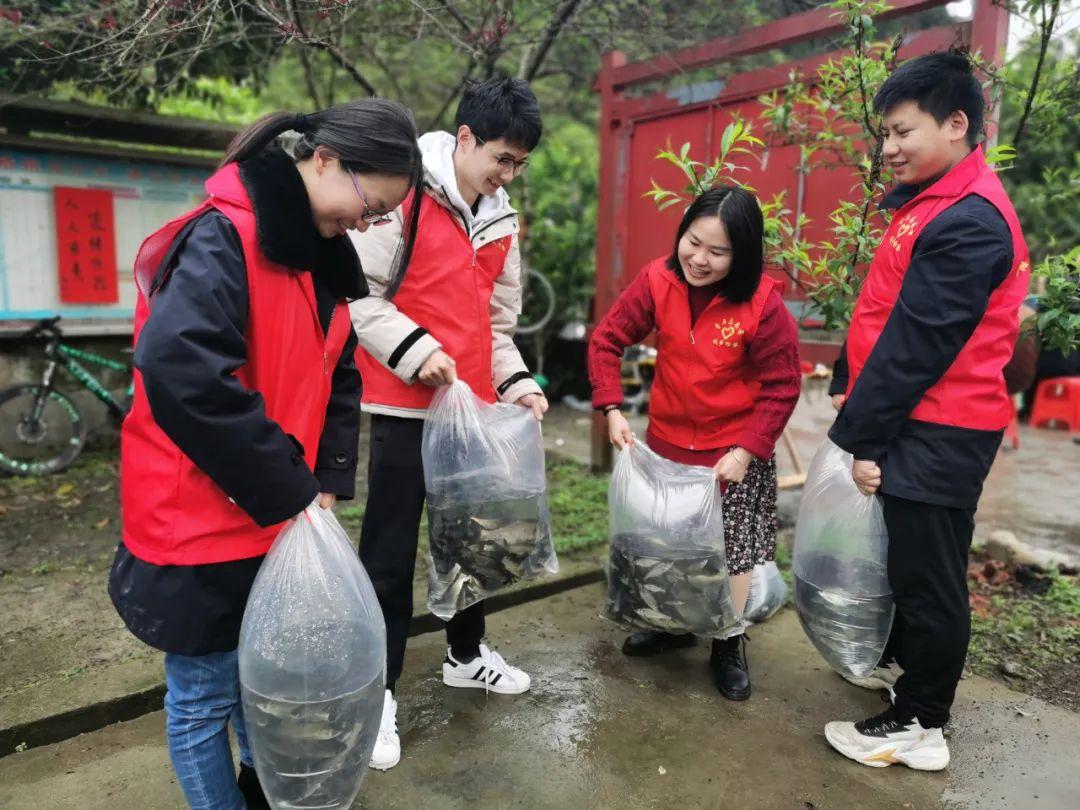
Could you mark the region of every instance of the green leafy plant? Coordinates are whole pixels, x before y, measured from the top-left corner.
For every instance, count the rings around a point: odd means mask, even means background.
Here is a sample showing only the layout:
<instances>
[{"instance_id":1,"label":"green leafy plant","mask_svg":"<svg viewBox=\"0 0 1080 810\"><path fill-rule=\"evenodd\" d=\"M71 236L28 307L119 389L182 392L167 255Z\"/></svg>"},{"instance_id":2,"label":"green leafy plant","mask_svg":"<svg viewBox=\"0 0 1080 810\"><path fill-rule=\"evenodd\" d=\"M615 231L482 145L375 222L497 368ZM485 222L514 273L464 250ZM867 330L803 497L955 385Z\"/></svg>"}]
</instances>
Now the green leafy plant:
<instances>
[{"instance_id":1,"label":"green leafy plant","mask_svg":"<svg viewBox=\"0 0 1080 810\"><path fill-rule=\"evenodd\" d=\"M834 0L826 5L846 21L846 49L842 56L824 61L811 79L793 74L784 88L761 97L768 146L799 146L798 173L803 176L816 169L849 171L853 179L852 193L829 214L828 236L814 242L803 237L809 223L799 199L791 200L783 193L763 202L767 262L783 271L806 291L827 329L843 329L849 324L866 270L888 224L888 215L877 207L884 190L881 130L872 109L873 96L895 67L901 39L876 41L875 17L889 6L881 0ZM1017 144L1032 120L1044 121L1047 133L1073 132L1077 104L1068 100L1080 96L1073 70L1071 84L1060 81L1063 70L1046 66L1046 53L1059 11L1057 0L1034 0L1020 4L1038 25L1038 47L1033 69L1024 61L1022 80L1010 76L1010 70L995 70L978 53L971 57L988 78L986 85L995 99L1008 89L1024 98L1013 144L989 145L986 159L1004 173L1025 160ZM1065 254L1044 251L1033 272L1041 312L1034 325L1042 343L1068 354L1080 346L1077 252L1074 239ZM679 167L688 179L684 190L665 189L655 182L647 195L662 209L688 201L719 182L743 184L740 173L747 170L731 157L742 153L755 157L767 144L750 133L751 125L738 119L725 129L719 156L709 164L695 158L688 142L677 153L669 146L656 157ZM1034 195L1044 207L1052 198L1056 212L1072 211L1080 195L1080 153L1074 145L1072 165L1044 167ZM1040 78L1058 81L1058 90L1050 94ZM1056 238L1040 236L1040 246L1056 247ZM1037 215L1030 224L1035 230L1045 218ZM1028 197L1021 195L1017 205L1020 209ZM1066 234L1072 225L1057 228Z\"/></svg>"},{"instance_id":2,"label":"green leafy plant","mask_svg":"<svg viewBox=\"0 0 1080 810\"><path fill-rule=\"evenodd\" d=\"M1049 256L1033 268L1033 277L1044 286L1039 296L1039 311L1035 321L1035 330L1043 346L1055 349L1065 356L1080 350L1080 245L1065 254Z\"/></svg>"},{"instance_id":3,"label":"green leafy plant","mask_svg":"<svg viewBox=\"0 0 1080 810\"><path fill-rule=\"evenodd\" d=\"M737 118L732 123L728 124L722 134L719 155L710 165L690 158L691 143L684 143L677 154L669 143L667 148L658 152L657 159L667 161L681 170L687 178L687 183L680 192L663 188L654 179L650 182L653 188L643 196L651 197L661 211L680 203L687 206L699 195L721 183L746 185L735 178L738 172L747 171L747 167L736 164L733 159L734 155L743 154L755 157L757 153L752 147L764 147L764 142L752 134L750 125Z\"/></svg>"}]
</instances>

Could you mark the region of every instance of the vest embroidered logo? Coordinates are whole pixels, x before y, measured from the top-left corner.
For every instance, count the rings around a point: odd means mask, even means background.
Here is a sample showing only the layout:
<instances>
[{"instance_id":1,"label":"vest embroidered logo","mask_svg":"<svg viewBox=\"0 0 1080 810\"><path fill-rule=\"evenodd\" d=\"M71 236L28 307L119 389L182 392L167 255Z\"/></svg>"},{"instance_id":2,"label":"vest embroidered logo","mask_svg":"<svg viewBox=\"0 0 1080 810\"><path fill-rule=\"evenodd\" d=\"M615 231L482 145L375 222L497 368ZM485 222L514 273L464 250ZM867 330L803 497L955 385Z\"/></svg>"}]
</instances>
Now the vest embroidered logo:
<instances>
[{"instance_id":1,"label":"vest embroidered logo","mask_svg":"<svg viewBox=\"0 0 1080 810\"><path fill-rule=\"evenodd\" d=\"M737 348L740 344L738 338L746 333L739 320L732 318L724 318L718 323L714 322L714 326L720 333L720 337L712 339L712 344L718 348L720 347Z\"/></svg>"},{"instance_id":2,"label":"vest embroidered logo","mask_svg":"<svg viewBox=\"0 0 1080 810\"><path fill-rule=\"evenodd\" d=\"M1029 263L1026 259L1019 264L1017 271L1018 276L1022 275L1029 271Z\"/></svg>"},{"instance_id":3,"label":"vest embroidered logo","mask_svg":"<svg viewBox=\"0 0 1080 810\"><path fill-rule=\"evenodd\" d=\"M908 214L897 223L897 228L894 234L890 236L889 242L895 251L900 252L901 248L901 239L914 233L919 221L917 217L913 214Z\"/></svg>"}]
</instances>

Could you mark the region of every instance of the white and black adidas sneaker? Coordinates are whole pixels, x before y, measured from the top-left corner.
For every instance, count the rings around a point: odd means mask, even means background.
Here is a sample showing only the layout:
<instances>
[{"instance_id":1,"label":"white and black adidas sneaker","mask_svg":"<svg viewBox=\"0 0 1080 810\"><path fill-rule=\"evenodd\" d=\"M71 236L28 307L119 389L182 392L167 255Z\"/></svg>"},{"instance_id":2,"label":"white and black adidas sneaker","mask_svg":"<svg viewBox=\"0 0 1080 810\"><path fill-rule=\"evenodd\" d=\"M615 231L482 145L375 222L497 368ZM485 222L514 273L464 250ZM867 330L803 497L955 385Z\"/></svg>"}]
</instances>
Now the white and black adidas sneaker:
<instances>
[{"instance_id":1,"label":"white and black adidas sneaker","mask_svg":"<svg viewBox=\"0 0 1080 810\"><path fill-rule=\"evenodd\" d=\"M491 650L485 644L479 644L479 656L468 663L457 662L449 648L443 664L443 681L447 686L466 688L476 688L503 694L519 694L529 690L531 683L530 676L521 670L507 664L500 654Z\"/></svg>"},{"instance_id":2,"label":"white and black adidas sneaker","mask_svg":"<svg viewBox=\"0 0 1080 810\"><path fill-rule=\"evenodd\" d=\"M894 764L902 764L914 769L931 771L942 770L950 763L950 753L941 728L923 728L916 718L907 719L897 716L895 708L891 706L880 714L856 723L848 722L831 722L826 724L824 731L829 744L845 756L869 767L884 767Z\"/></svg>"}]
</instances>

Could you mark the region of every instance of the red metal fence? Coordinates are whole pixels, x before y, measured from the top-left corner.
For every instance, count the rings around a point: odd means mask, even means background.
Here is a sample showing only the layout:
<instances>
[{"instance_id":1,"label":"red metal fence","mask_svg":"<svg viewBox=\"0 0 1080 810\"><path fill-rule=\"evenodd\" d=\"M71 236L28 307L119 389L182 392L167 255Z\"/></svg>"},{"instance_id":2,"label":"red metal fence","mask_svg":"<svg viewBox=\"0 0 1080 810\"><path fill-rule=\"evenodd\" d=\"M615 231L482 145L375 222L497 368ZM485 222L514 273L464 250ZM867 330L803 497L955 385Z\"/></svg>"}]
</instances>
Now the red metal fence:
<instances>
[{"instance_id":1,"label":"red metal fence","mask_svg":"<svg viewBox=\"0 0 1080 810\"><path fill-rule=\"evenodd\" d=\"M694 158L711 163L722 131L737 116L754 123L762 108L758 96L785 87L793 70L811 80L820 64L840 53L823 53L768 68L750 71L678 90L664 90L635 98L626 91L642 84L668 81L685 71L702 69L739 58L842 33L847 23L828 9L821 8L779 19L753 29L631 64L620 51L605 54L595 88L601 93L600 156L595 321L600 319L636 272L651 259L669 252L681 212L676 205L660 213L651 199L643 197L654 179L665 188L681 188L686 181L676 167L655 159L659 149L690 141ZM811 222L803 234L810 240L824 238L829 215L853 186L849 171L818 168L803 177L800 189L798 146L769 147L760 166L743 175L765 201L786 189L788 203L796 199ZM943 49L961 41L995 62L1001 62L1007 33L1008 12L990 0L976 0L973 21L927 29L905 36L900 58ZM893 0L893 7L878 19L902 17L944 5L947 0ZM836 348L810 340L803 340L804 360L832 362ZM758 121L754 128L759 135L765 127ZM798 297L792 283L789 298Z\"/></svg>"},{"instance_id":2,"label":"red metal fence","mask_svg":"<svg viewBox=\"0 0 1080 810\"><path fill-rule=\"evenodd\" d=\"M630 64L622 52L605 53L596 86L601 98L598 228L594 322L603 316L632 277L647 261L670 252L680 213L677 205L659 213L653 201L643 196L655 180L664 188L681 188L686 181L675 166L655 159L658 150L690 141L694 158L709 163L715 158L722 131L736 116L754 123L761 110L759 96L785 87L793 70L811 81L819 65L839 53L822 53L783 64L730 76L718 73L716 80L677 90L668 89L637 97L626 92L644 84L670 82L673 77L733 60L843 33L846 22L828 9L820 8L691 47ZM768 149L761 164L744 176L765 201L782 191L812 220L803 235L810 240L822 239L830 214L853 186L849 171L818 168L805 175L795 171L799 159L798 146L779 146ZM975 0L975 14L970 22L926 29L906 36L900 52L902 59L963 43L998 65L1003 58L1008 26L1008 11L991 0ZM804 360L832 364L839 346L803 333L800 350ZM877 19L900 18L946 5L947 0L892 0L892 8ZM603 418L595 417L593 427L592 455L594 465L605 468L611 461ZM795 285L789 282L787 299L800 297ZM759 135L764 128L759 122L753 127Z\"/></svg>"}]
</instances>

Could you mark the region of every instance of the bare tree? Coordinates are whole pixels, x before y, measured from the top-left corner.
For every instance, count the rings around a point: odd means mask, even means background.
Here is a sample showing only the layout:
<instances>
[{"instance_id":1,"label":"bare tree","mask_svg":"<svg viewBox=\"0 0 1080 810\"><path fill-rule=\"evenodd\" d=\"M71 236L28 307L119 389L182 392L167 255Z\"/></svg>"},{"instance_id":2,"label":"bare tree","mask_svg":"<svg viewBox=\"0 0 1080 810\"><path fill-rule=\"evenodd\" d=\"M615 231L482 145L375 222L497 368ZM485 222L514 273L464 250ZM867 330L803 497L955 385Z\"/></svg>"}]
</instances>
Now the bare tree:
<instances>
[{"instance_id":1,"label":"bare tree","mask_svg":"<svg viewBox=\"0 0 1080 810\"><path fill-rule=\"evenodd\" d=\"M260 85L277 59L292 58L298 64L307 96L316 107L330 102L335 77L346 77L356 92L398 98L429 114L432 126L442 121L469 80L504 72L541 82L560 78L587 88L603 51L617 47L637 57L677 47L813 4L814 0L759 0L747 3L684 2L680 0L90 0L74 5L64 0L7 0L0 16L0 80L13 92L42 92L57 80L70 80L83 90L104 93L113 103L152 106L160 97L186 88L198 76L221 76Z\"/></svg>"}]
</instances>

